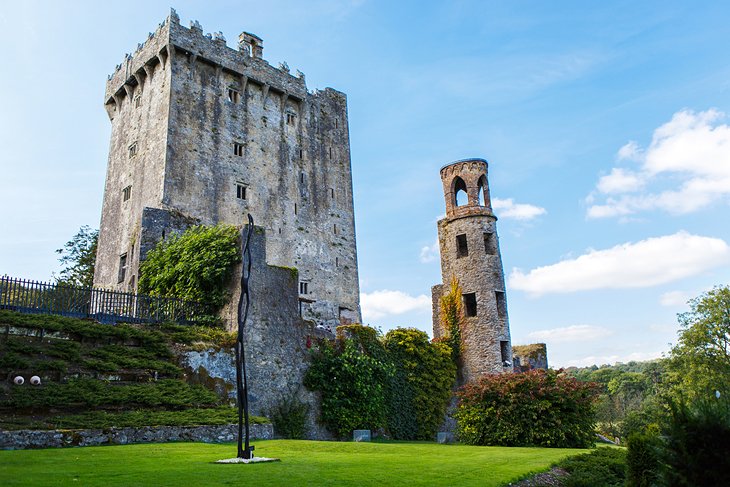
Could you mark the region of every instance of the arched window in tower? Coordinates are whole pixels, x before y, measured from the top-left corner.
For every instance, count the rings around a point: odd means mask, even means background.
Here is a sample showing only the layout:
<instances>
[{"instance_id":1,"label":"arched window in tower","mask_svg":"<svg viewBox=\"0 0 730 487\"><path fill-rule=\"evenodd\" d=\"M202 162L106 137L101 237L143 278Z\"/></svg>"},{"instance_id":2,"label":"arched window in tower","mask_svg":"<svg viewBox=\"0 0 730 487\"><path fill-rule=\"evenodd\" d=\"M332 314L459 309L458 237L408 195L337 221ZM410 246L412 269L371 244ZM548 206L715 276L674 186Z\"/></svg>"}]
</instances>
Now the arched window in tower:
<instances>
[{"instance_id":1,"label":"arched window in tower","mask_svg":"<svg viewBox=\"0 0 730 487\"><path fill-rule=\"evenodd\" d=\"M462 178L457 176L453 181L454 205L458 207L464 205L468 202L467 189L466 184Z\"/></svg>"},{"instance_id":2,"label":"arched window in tower","mask_svg":"<svg viewBox=\"0 0 730 487\"><path fill-rule=\"evenodd\" d=\"M486 203L488 197L486 193L487 189L486 176L481 176L478 182L478 202L479 206L487 206Z\"/></svg>"}]
</instances>

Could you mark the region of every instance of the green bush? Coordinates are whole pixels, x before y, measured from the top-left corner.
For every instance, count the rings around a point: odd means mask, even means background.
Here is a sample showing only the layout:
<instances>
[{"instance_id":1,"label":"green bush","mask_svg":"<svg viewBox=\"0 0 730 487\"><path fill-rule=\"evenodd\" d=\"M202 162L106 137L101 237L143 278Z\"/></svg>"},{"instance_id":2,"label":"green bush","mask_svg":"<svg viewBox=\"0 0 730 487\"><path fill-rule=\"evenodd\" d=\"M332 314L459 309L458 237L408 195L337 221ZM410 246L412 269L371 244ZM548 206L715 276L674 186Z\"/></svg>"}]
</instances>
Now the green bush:
<instances>
[{"instance_id":1,"label":"green bush","mask_svg":"<svg viewBox=\"0 0 730 487\"><path fill-rule=\"evenodd\" d=\"M307 430L306 423L310 408L308 404L302 402L297 398L293 396L280 401L269 413L269 417L274 427L275 434L279 437L293 439L301 439L305 438Z\"/></svg>"},{"instance_id":2,"label":"green bush","mask_svg":"<svg viewBox=\"0 0 730 487\"><path fill-rule=\"evenodd\" d=\"M321 393L321 404L320 419L323 424L340 438L348 438L354 429L367 429L376 430L385 426L386 410L385 384L390 372L389 364L382 357L374 356L372 352L379 352L378 343L374 333L371 337L359 338L340 338L334 343L327 341L319 342L304 380L305 386Z\"/></svg>"},{"instance_id":3,"label":"green bush","mask_svg":"<svg viewBox=\"0 0 730 487\"><path fill-rule=\"evenodd\" d=\"M561 485L565 487L624 487L626 475L626 452L622 448L600 447L590 453L568 458L558 463L557 466L567 471L570 475L563 479Z\"/></svg>"},{"instance_id":4,"label":"green bush","mask_svg":"<svg viewBox=\"0 0 730 487\"><path fill-rule=\"evenodd\" d=\"M432 439L444 419L446 408L449 402L456 375L456 366L452 359L452 350L446 343L430 343L428 335L421 330L400 328L389 331L383 341L386 351L396 373L392 375L391 386L389 390L388 431L395 439Z\"/></svg>"},{"instance_id":5,"label":"green bush","mask_svg":"<svg viewBox=\"0 0 730 487\"><path fill-rule=\"evenodd\" d=\"M141 293L159 296L174 297L209 304L218 309L228 301L227 287L231 279L234 266L240 260L239 237L237 228L229 225L210 226L193 226L181 235L174 234L159 243L147 255L140 267L139 289Z\"/></svg>"},{"instance_id":6,"label":"green bush","mask_svg":"<svg viewBox=\"0 0 730 487\"><path fill-rule=\"evenodd\" d=\"M458 393L460 401L456 414L458 436L462 442L474 445L537 446L571 448L588 448L594 443L594 415L593 406L597 392L595 385L560 375L556 371L534 370L519 374L496 374L484 376L475 383L464 386Z\"/></svg>"},{"instance_id":7,"label":"green bush","mask_svg":"<svg viewBox=\"0 0 730 487\"><path fill-rule=\"evenodd\" d=\"M730 401L724 398L717 400L713 398L709 400L699 400L689 406L682 403L672 405L671 417L663 432L665 439L662 459L665 465L664 478L668 485L677 486L730 486L730 421Z\"/></svg>"},{"instance_id":8,"label":"green bush","mask_svg":"<svg viewBox=\"0 0 730 487\"><path fill-rule=\"evenodd\" d=\"M659 439L655 434L641 433L637 432L630 435L627 441L627 454L626 461L627 465L626 482L626 487L650 487L656 485L659 477Z\"/></svg>"},{"instance_id":9,"label":"green bush","mask_svg":"<svg viewBox=\"0 0 730 487\"><path fill-rule=\"evenodd\" d=\"M312 354L312 363L305 378L305 384L309 389L321 392L321 406L320 419L329 429L342 438L348 438L354 429L386 430L389 435L398 439L431 439L443 420L455 376L455 366L451 359L451 349L444 344L431 344L426 333L413 329L394 329L383 338L374 329L360 325L338 327L338 338L335 342L321 341Z\"/></svg>"}]
</instances>

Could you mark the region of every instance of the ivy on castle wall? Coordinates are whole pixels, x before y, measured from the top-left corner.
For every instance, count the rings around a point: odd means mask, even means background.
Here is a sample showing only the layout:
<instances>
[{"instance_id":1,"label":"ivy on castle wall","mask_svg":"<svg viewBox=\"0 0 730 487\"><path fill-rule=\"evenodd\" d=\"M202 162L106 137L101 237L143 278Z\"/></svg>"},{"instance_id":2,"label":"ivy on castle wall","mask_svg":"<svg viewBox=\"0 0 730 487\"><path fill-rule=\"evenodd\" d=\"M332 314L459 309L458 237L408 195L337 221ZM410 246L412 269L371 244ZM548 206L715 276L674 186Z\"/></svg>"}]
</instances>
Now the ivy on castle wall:
<instances>
[{"instance_id":1,"label":"ivy on castle wall","mask_svg":"<svg viewBox=\"0 0 730 487\"><path fill-rule=\"evenodd\" d=\"M236 263L240 262L240 250L238 230L232 225L219 225L215 226L193 226L181 235L174 234L159 243L147 255L140 267L139 289L141 293L159 296L173 297L206 303L218 308L224 305L229 298L227 290Z\"/></svg>"},{"instance_id":2,"label":"ivy on castle wall","mask_svg":"<svg viewBox=\"0 0 730 487\"><path fill-rule=\"evenodd\" d=\"M430 343L425 332L414 329L394 329L383 337L374 329L360 325L338 326L338 337L335 341L321 340L314 350L311 365L305 378L305 386L321 393L321 422L341 438L348 438L354 429L385 430L388 435L397 439L431 439L442 422L455 378L456 367L451 359L451 349L444 343Z\"/></svg>"}]
</instances>

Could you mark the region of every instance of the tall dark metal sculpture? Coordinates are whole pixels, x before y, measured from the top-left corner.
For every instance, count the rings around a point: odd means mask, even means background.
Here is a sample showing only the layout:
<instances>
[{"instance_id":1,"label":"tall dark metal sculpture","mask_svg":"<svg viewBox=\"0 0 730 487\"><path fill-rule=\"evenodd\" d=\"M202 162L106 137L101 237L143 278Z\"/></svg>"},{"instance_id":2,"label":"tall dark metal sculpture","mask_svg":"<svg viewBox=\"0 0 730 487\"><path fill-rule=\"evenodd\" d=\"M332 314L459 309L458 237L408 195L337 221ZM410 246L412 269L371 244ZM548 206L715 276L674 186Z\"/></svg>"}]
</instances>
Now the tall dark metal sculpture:
<instances>
[{"instance_id":1,"label":"tall dark metal sculpture","mask_svg":"<svg viewBox=\"0 0 730 487\"><path fill-rule=\"evenodd\" d=\"M250 445L248 398L248 394L245 359L243 342L244 338L244 329L250 306L249 283L251 264L250 240L254 227L253 217L248 213L248 227L243 226L241 236L243 245L242 258L241 292L238 305L238 329L236 347L236 373L238 416L238 458L249 460L253 458L254 446ZM244 425L245 423L245 446L243 445Z\"/></svg>"}]
</instances>

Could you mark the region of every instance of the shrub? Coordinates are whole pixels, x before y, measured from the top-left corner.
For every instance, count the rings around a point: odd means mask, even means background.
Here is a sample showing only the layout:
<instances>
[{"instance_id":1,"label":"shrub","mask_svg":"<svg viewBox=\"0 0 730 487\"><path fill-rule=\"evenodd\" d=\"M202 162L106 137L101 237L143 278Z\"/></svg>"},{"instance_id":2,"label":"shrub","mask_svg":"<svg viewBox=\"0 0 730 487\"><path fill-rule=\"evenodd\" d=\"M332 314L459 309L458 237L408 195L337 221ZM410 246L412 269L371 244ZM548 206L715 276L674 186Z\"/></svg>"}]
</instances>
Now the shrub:
<instances>
[{"instance_id":1,"label":"shrub","mask_svg":"<svg viewBox=\"0 0 730 487\"><path fill-rule=\"evenodd\" d=\"M667 468L663 471L667 484L674 486L722 486L730 485L730 415L730 401L724 399L700 400L689 406L682 403L671 405L671 416L663 434L666 439L663 451L663 460Z\"/></svg>"},{"instance_id":2,"label":"shrub","mask_svg":"<svg viewBox=\"0 0 730 487\"><path fill-rule=\"evenodd\" d=\"M283 438L302 439L305 437L307 430L306 423L310 408L309 405L292 396L281 401L269 412L269 418L274 427L276 435Z\"/></svg>"},{"instance_id":3,"label":"shrub","mask_svg":"<svg viewBox=\"0 0 730 487\"><path fill-rule=\"evenodd\" d=\"M338 327L338 338L335 342L321 341L313 353L311 366L305 378L305 384L309 389L321 392L321 405L320 420L341 438L349 437L353 429L385 429L389 435L397 439L431 439L442 422L455 378L455 368L449 347L442 343L430 343L425 333L415 329L393 329L383 338L374 329L360 325Z\"/></svg>"},{"instance_id":4,"label":"shrub","mask_svg":"<svg viewBox=\"0 0 730 487\"><path fill-rule=\"evenodd\" d=\"M234 264L240 261L239 240L237 228L229 225L218 225L213 227L199 226L190 227L183 235L173 234L149 252L140 267L139 289L141 293L159 296L170 296L192 301L203 302L218 308L228 301L226 290L232 275Z\"/></svg>"},{"instance_id":5,"label":"shrub","mask_svg":"<svg viewBox=\"0 0 730 487\"><path fill-rule=\"evenodd\" d=\"M642 433L638 432L629 435L627 442L627 468L626 483L627 487L650 487L657 484L659 472L659 439L655 434Z\"/></svg>"},{"instance_id":6,"label":"shrub","mask_svg":"<svg viewBox=\"0 0 730 487\"><path fill-rule=\"evenodd\" d=\"M620 448L602 447L590 453L568 458L558 463L559 467L567 471L570 475L563 480L562 486L567 487L588 487L592 486L611 487L624 487L626 472L626 451Z\"/></svg>"},{"instance_id":7,"label":"shrub","mask_svg":"<svg viewBox=\"0 0 730 487\"><path fill-rule=\"evenodd\" d=\"M449 292L441 296L439 306L440 320L446 332L444 340L450 347L453 361L457 363L460 357L461 340L461 336L460 332L463 320L462 297L462 289L458 279L453 275L449 285Z\"/></svg>"},{"instance_id":8,"label":"shrub","mask_svg":"<svg viewBox=\"0 0 730 487\"><path fill-rule=\"evenodd\" d=\"M478 382L464 386L459 392L460 403L455 415L458 423L457 429L460 440L467 444L478 445L569 447L585 448L592 446L594 439L594 417L593 406L597 392L595 385L559 375L556 371L533 370L522 374L497 374L484 376Z\"/></svg>"},{"instance_id":9,"label":"shrub","mask_svg":"<svg viewBox=\"0 0 730 487\"><path fill-rule=\"evenodd\" d=\"M455 380L456 366L452 360L450 347L444 343L430 343L426 332L411 328L390 330L384 338L384 345L396 373L392 375L388 416L388 431L395 439L432 439L444 419L446 408L451 396L451 389Z\"/></svg>"},{"instance_id":10,"label":"shrub","mask_svg":"<svg viewBox=\"0 0 730 487\"><path fill-rule=\"evenodd\" d=\"M312 363L306 374L304 383L307 388L321 392L321 404L320 421L340 438L347 438L354 429L368 429L375 430L385 426L386 411L385 385L387 376L390 372L388 365L381 357L374 356L372 352L380 352L382 348L378 349L377 339L372 340L373 337L353 335L353 337L341 337L334 343L324 340L319 342L312 358Z\"/></svg>"}]
</instances>

